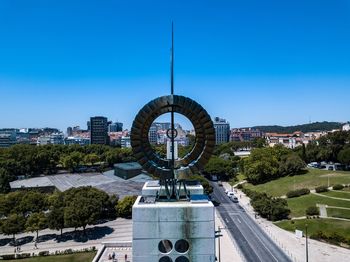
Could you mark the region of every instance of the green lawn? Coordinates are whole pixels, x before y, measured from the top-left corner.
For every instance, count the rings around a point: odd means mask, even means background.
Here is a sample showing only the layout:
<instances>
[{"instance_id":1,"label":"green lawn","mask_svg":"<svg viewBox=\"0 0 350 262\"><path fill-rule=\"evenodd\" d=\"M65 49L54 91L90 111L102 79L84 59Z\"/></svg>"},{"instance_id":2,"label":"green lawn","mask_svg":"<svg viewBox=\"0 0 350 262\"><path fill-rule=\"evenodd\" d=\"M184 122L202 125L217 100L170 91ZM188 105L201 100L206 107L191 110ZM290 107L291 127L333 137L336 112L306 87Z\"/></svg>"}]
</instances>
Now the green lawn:
<instances>
[{"instance_id":1,"label":"green lawn","mask_svg":"<svg viewBox=\"0 0 350 262\"><path fill-rule=\"evenodd\" d=\"M295 198L287 199L288 205L288 206L291 210L291 215L292 217L296 217L305 216L305 211L307 207L312 206L316 206L316 204L323 204L331 206L348 207L350 207L350 202L346 201L328 198L315 195L311 194L310 194L308 195L307 195Z\"/></svg>"},{"instance_id":2,"label":"green lawn","mask_svg":"<svg viewBox=\"0 0 350 262\"><path fill-rule=\"evenodd\" d=\"M350 172L340 171L331 171L315 169L308 169L306 174L298 175L290 177L284 177L279 179L255 186L251 184L246 184L245 187L257 191L261 192L265 192L273 196L280 196L285 195L289 191L296 189L305 188L313 189L318 186L324 185L328 185L328 176L330 186L337 184L350 184Z\"/></svg>"},{"instance_id":3,"label":"green lawn","mask_svg":"<svg viewBox=\"0 0 350 262\"><path fill-rule=\"evenodd\" d=\"M348 199L350 200L350 192L333 191L330 191L322 193L322 195L334 197ZM349 208L350 206L350 201L349 203Z\"/></svg>"},{"instance_id":4,"label":"green lawn","mask_svg":"<svg viewBox=\"0 0 350 262\"><path fill-rule=\"evenodd\" d=\"M89 252L85 253L81 253L65 255L53 256L37 257L25 259L17 260L8 260L6 261L12 262L16 262L20 261L27 262L88 262L92 261L92 260L96 254L95 252Z\"/></svg>"},{"instance_id":5,"label":"green lawn","mask_svg":"<svg viewBox=\"0 0 350 262\"><path fill-rule=\"evenodd\" d=\"M309 225L308 226L308 235L314 234L319 231L321 231L327 234L332 234L330 233L336 232L341 235L347 238L350 238L350 222L330 219L303 219L305 220L282 221L274 223L280 227L286 230L294 232L296 228L305 232L305 224Z\"/></svg>"},{"instance_id":6,"label":"green lawn","mask_svg":"<svg viewBox=\"0 0 350 262\"><path fill-rule=\"evenodd\" d=\"M331 208L327 208L327 215L330 217L334 217L341 218L350 219L350 208L349 210L341 209Z\"/></svg>"}]
</instances>

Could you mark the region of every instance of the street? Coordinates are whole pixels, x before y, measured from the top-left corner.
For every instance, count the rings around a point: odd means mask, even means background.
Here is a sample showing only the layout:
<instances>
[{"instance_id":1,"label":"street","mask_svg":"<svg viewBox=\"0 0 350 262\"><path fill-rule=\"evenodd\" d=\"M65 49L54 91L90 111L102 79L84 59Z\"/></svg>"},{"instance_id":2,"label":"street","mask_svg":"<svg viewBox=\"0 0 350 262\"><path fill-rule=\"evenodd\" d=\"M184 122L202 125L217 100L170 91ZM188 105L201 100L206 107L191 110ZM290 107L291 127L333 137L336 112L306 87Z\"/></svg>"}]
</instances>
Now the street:
<instances>
[{"instance_id":1,"label":"street","mask_svg":"<svg viewBox=\"0 0 350 262\"><path fill-rule=\"evenodd\" d=\"M225 193L223 187L218 186L216 182L210 182L214 189L212 194L213 198L221 203L216 209L221 217L226 229L230 232L232 237L236 242L246 260L254 262L259 261L264 261L268 262L275 261L292 261L271 239L249 215L245 211L238 203L233 203Z\"/></svg>"}]
</instances>

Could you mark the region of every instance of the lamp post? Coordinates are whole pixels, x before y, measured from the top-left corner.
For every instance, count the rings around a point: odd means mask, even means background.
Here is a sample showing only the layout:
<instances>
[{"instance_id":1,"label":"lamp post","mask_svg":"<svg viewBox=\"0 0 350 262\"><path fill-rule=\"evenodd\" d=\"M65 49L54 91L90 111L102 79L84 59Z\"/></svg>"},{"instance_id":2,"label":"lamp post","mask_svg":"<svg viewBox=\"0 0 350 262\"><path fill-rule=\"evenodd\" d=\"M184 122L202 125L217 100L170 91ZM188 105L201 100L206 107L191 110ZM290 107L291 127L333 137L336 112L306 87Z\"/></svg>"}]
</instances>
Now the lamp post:
<instances>
[{"instance_id":1,"label":"lamp post","mask_svg":"<svg viewBox=\"0 0 350 262\"><path fill-rule=\"evenodd\" d=\"M305 227L305 231L306 241L306 262L308 262L308 234L307 229L308 225L306 223Z\"/></svg>"},{"instance_id":2,"label":"lamp post","mask_svg":"<svg viewBox=\"0 0 350 262\"><path fill-rule=\"evenodd\" d=\"M226 228L222 228L219 226L217 231L215 231L215 238L218 238L218 257L219 257L218 261L221 262L221 252L220 241L220 237L224 236L221 233L221 229L225 229Z\"/></svg>"}]
</instances>

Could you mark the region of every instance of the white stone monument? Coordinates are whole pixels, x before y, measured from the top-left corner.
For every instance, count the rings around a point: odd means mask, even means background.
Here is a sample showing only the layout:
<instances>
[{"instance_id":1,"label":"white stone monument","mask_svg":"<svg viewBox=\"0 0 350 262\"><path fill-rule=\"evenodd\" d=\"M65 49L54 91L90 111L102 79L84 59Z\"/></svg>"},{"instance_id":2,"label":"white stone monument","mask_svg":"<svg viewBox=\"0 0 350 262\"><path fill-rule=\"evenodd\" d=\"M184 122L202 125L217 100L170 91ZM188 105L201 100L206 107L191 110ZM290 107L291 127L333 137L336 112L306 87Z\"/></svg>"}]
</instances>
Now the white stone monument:
<instances>
[{"instance_id":1,"label":"white stone monument","mask_svg":"<svg viewBox=\"0 0 350 262\"><path fill-rule=\"evenodd\" d=\"M160 185L155 181L151 181L146 183L142 191L142 196L138 197L133 207L133 262L215 262L215 230L214 207L212 203L203 195L203 188L201 185L189 186L186 187L191 196L190 200L184 200L166 201L156 200L155 191L160 192Z\"/></svg>"}]
</instances>

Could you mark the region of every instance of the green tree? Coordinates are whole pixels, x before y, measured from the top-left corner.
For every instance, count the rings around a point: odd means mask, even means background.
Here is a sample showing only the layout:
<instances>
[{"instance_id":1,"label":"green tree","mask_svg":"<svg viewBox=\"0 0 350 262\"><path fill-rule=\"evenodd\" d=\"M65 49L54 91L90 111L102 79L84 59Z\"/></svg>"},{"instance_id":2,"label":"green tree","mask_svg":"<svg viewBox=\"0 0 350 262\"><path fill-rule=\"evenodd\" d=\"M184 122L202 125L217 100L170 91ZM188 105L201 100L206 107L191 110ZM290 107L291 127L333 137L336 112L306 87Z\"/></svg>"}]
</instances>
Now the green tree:
<instances>
[{"instance_id":1,"label":"green tree","mask_svg":"<svg viewBox=\"0 0 350 262\"><path fill-rule=\"evenodd\" d=\"M306 166L305 162L295 153L291 153L282 157L280 162L279 165L279 172L281 176L294 175L296 175L300 173Z\"/></svg>"},{"instance_id":2,"label":"green tree","mask_svg":"<svg viewBox=\"0 0 350 262\"><path fill-rule=\"evenodd\" d=\"M212 193L213 192L213 188L210 184L207 179L206 179L202 176L198 174L194 175L192 175L189 180L190 181L197 181L203 186L204 192L204 193L208 195Z\"/></svg>"},{"instance_id":3,"label":"green tree","mask_svg":"<svg viewBox=\"0 0 350 262\"><path fill-rule=\"evenodd\" d=\"M25 196L25 192L21 191L17 191L15 192L11 192L5 195L2 195L0 198L0 214L4 215L2 216L7 216L13 213L22 213L22 211L20 205L20 204Z\"/></svg>"},{"instance_id":4,"label":"green tree","mask_svg":"<svg viewBox=\"0 0 350 262\"><path fill-rule=\"evenodd\" d=\"M45 211L46 207L47 209L47 204L46 195L40 192L36 191L27 191L19 204L19 210L24 214L29 212L34 213Z\"/></svg>"},{"instance_id":5,"label":"green tree","mask_svg":"<svg viewBox=\"0 0 350 262\"><path fill-rule=\"evenodd\" d=\"M80 187L78 188L72 188L66 191L64 200L65 204L64 213L64 217L65 225L77 228L78 227L83 227L84 235L87 224L94 224L101 216L103 212L105 205L108 200L108 195L104 192L95 188L89 187Z\"/></svg>"},{"instance_id":6,"label":"green tree","mask_svg":"<svg viewBox=\"0 0 350 262\"><path fill-rule=\"evenodd\" d=\"M14 179L9 173L6 169L2 168L0 168L0 193L6 193L10 192L11 188L10 187L10 182L14 180Z\"/></svg>"},{"instance_id":7,"label":"green tree","mask_svg":"<svg viewBox=\"0 0 350 262\"><path fill-rule=\"evenodd\" d=\"M48 199L49 208L50 210L48 214L48 226L50 229L59 230L60 232L61 237L62 235L62 231L65 226L64 221L64 193L56 191Z\"/></svg>"},{"instance_id":8,"label":"green tree","mask_svg":"<svg viewBox=\"0 0 350 262\"><path fill-rule=\"evenodd\" d=\"M7 217L7 218L2 220L2 226L1 231L6 235L13 235L13 239L15 243L15 235L24 231L25 227L25 222L26 222L23 216L16 214L12 214Z\"/></svg>"},{"instance_id":9,"label":"green tree","mask_svg":"<svg viewBox=\"0 0 350 262\"><path fill-rule=\"evenodd\" d=\"M119 200L116 206L117 216L125 218L131 218L132 216L132 207L137 197L138 196L125 196L120 202Z\"/></svg>"},{"instance_id":10,"label":"green tree","mask_svg":"<svg viewBox=\"0 0 350 262\"><path fill-rule=\"evenodd\" d=\"M347 165L350 165L350 147L348 147L344 149L339 152L337 157L340 163Z\"/></svg>"},{"instance_id":11,"label":"green tree","mask_svg":"<svg viewBox=\"0 0 350 262\"><path fill-rule=\"evenodd\" d=\"M96 163L100 161L100 160L97 154L93 153L90 154L86 155L85 154L84 161L87 165L88 164L94 165Z\"/></svg>"},{"instance_id":12,"label":"green tree","mask_svg":"<svg viewBox=\"0 0 350 262\"><path fill-rule=\"evenodd\" d=\"M234 169L236 165L231 159L226 160L220 157L214 156L212 156L206 165L204 169L205 172L207 173L216 175L220 177L220 179L229 179L234 177L235 175L235 169Z\"/></svg>"},{"instance_id":13,"label":"green tree","mask_svg":"<svg viewBox=\"0 0 350 262\"><path fill-rule=\"evenodd\" d=\"M38 212L40 213L34 213L29 216L27 220L25 225L26 231L32 232L36 232L36 239L38 239L39 234L39 230L41 230L47 228L47 219L46 215L42 212Z\"/></svg>"},{"instance_id":14,"label":"green tree","mask_svg":"<svg viewBox=\"0 0 350 262\"><path fill-rule=\"evenodd\" d=\"M70 154L62 157L60 161L64 168L68 169L73 172L77 169L82 162L83 158L83 157L82 153L78 152L73 152Z\"/></svg>"},{"instance_id":15,"label":"green tree","mask_svg":"<svg viewBox=\"0 0 350 262\"><path fill-rule=\"evenodd\" d=\"M260 148L252 150L251 155L243 160L243 170L249 182L256 184L276 178L278 174L279 168L279 164L278 157L276 153L273 148Z\"/></svg>"}]
</instances>

